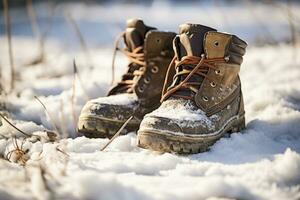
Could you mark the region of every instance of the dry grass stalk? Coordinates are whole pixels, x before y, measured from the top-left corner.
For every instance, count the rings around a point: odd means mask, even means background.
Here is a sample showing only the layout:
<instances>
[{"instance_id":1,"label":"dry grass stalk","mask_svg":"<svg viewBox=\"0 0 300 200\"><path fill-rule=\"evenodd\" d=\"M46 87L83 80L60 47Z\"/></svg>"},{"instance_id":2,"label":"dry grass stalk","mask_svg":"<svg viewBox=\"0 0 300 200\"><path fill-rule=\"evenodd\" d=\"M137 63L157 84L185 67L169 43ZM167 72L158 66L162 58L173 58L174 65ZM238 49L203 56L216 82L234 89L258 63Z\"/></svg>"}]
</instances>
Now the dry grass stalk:
<instances>
[{"instance_id":1,"label":"dry grass stalk","mask_svg":"<svg viewBox=\"0 0 300 200\"><path fill-rule=\"evenodd\" d=\"M66 152L62 150L57 146L56 149L57 151L63 154L68 157L70 157L70 155L66 153Z\"/></svg>"},{"instance_id":2,"label":"dry grass stalk","mask_svg":"<svg viewBox=\"0 0 300 200\"><path fill-rule=\"evenodd\" d=\"M92 67L92 60L87 46L84 38L82 34L78 25L74 19L69 12L68 14L67 12L66 16L67 20L70 24L72 28L72 29L75 33L75 34L79 40L82 51L85 53L86 61L89 66Z\"/></svg>"},{"instance_id":3,"label":"dry grass stalk","mask_svg":"<svg viewBox=\"0 0 300 200\"><path fill-rule=\"evenodd\" d=\"M102 147L100 151L104 151L111 143L114 139L118 137L122 131L126 126L133 118L133 116L131 116L131 117L126 120L126 121L116 133L109 141L104 147Z\"/></svg>"},{"instance_id":4,"label":"dry grass stalk","mask_svg":"<svg viewBox=\"0 0 300 200\"><path fill-rule=\"evenodd\" d=\"M66 125L65 125L66 123L64 115L65 114L64 109L64 104L62 99L61 98L60 105L60 115L61 113L60 122L61 122L60 127L61 133L62 131L62 136L63 138L67 138L68 136L68 134L66 130Z\"/></svg>"},{"instance_id":5,"label":"dry grass stalk","mask_svg":"<svg viewBox=\"0 0 300 200\"><path fill-rule=\"evenodd\" d=\"M50 114L47 109L44 103L36 96L33 97L41 104L49 118L53 128L54 128L57 134L59 133L59 130L55 122Z\"/></svg>"},{"instance_id":6,"label":"dry grass stalk","mask_svg":"<svg viewBox=\"0 0 300 200\"><path fill-rule=\"evenodd\" d=\"M27 64L25 65L27 66L31 66L36 65L43 62L45 57L44 54L45 54L44 47L44 39L45 39L42 35L38 24L37 21L36 15L33 7L32 0L27 0L27 12L29 17L32 30L32 31L34 35L38 40L39 44L40 52L39 56Z\"/></svg>"},{"instance_id":7,"label":"dry grass stalk","mask_svg":"<svg viewBox=\"0 0 300 200\"><path fill-rule=\"evenodd\" d=\"M9 162L14 154L14 160L15 162L21 164L19 165L25 166L26 163L28 159L27 155L28 151L24 151L23 148L23 147L25 140L22 140L21 146L19 147L16 137L14 137L13 140L13 144L15 149L12 150L7 153L5 157L6 157Z\"/></svg>"},{"instance_id":8,"label":"dry grass stalk","mask_svg":"<svg viewBox=\"0 0 300 200\"><path fill-rule=\"evenodd\" d=\"M8 0L3 0L3 5L5 25L7 39L8 45L9 60L11 72L11 76L9 92L12 92L15 86L15 70L13 54L12 40L11 27L11 22L9 10L9 5Z\"/></svg>"},{"instance_id":9,"label":"dry grass stalk","mask_svg":"<svg viewBox=\"0 0 300 200\"><path fill-rule=\"evenodd\" d=\"M11 126L19 132L23 134L23 135L27 137L31 137L31 135L25 132L18 128L9 121L4 115L0 113L0 117L1 117Z\"/></svg>"},{"instance_id":10,"label":"dry grass stalk","mask_svg":"<svg viewBox=\"0 0 300 200\"><path fill-rule=\"evenodd\" d=\"M87 102L90 99L86 92L84 87L83 86L78 70L75 59L73 61L73 76L72 93L71 100L72 112L74 127L75 133L77 133L78 135L77 128L77 122L78 118L76 114L75 108L76 100L76 87L77 79L82 89L82 90Z\"/></svg>"},{"instance_id":11,"label":"dry grass stalk","mask_svg":"<svg viewBox=\"0 0 300 200\"><path fill-rule=\"evenodd\" d=\"M73 80L72 89L71 106L72 113L74 128L74 130L77 136L78 133L77 128L76 129L77 125L77 117L75 109L76 93L76 85L77 69L75 59L73 61Z\"/></svg>"}]
</instances>

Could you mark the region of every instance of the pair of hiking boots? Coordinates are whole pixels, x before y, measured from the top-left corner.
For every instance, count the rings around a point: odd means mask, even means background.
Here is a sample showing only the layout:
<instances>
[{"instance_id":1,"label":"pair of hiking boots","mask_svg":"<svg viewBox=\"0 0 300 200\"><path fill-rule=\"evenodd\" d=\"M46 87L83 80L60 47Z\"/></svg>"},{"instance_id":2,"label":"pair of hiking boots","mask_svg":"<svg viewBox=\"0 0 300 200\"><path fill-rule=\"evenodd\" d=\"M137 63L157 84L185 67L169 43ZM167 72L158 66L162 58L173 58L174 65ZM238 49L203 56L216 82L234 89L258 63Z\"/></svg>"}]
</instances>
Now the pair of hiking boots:
<instances>
[{"instance_id":1,"label":"pair of hiking boots","mask_svg":"<svg viewBox=\"0 0 300 200\"><path fill-rule=\"evenodd\" d=\"M138 146L162 152L187 153L195 153L207 151L210 146L227 133L239 131L245 127L244 109L239 72L247 44L235 35L219 32L212 28L197 24L182 24L179 28L179 34L168 32L159 31L152 27L146 26L141 19L132 19L127 21L127 26L122 36L126 47L124 49L116 48L124 53L129 59L128 71L123 75L122 80L115 85L109 92L107 96L89 101L84 107L79 118L78 129L88 137L112 137L128 118L133 117L124 130L124 133L138 130Z\"/></svg>"}]
</instances>

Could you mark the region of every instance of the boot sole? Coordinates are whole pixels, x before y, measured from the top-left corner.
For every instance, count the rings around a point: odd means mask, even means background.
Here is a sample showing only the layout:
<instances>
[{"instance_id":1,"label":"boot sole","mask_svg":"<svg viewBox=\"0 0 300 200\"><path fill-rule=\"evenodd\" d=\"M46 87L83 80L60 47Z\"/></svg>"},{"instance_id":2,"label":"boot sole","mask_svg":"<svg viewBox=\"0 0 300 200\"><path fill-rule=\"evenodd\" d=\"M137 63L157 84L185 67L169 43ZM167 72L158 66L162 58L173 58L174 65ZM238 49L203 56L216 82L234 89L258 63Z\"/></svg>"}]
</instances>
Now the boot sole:
<instances>
[{"instance_id":1,"label":"boot sole","mask_svg":"<svg viewBox=\"0 0 300 200\"><path fill-rule=\"evenodd\" d=\"M215 133L203 135L192 136L184 135L180 135L177 133L170 133L157 130L146 130L138 131L138 146L142 148L149 149L156 151L183 154L192 154L204 152L209 150L210 146L212 146L216 141L222 137L229 135L234 132L239 132L245 128L245 120L244 116L240 117L239 116L235 116L228 121L222 128L221 130Z\"/></svg>"},{"instance_id":2,"label":"boot sole","mask_svg":"<svg viewBox=\"0 0 300 200\"><path fill-rule=\"evenodd\" d=\"M78 125L78 132L82 133L85 137L92 138L111 138L119 129L124 123L126 121L120 121L104 118L89 117L85 117L83 118L79 118ZM120 135L124 134L123 135L129 132L136 131L137 131L138 127L139 127L139 123L129 123L123 130Z\"/></svg>"}]
</instances>

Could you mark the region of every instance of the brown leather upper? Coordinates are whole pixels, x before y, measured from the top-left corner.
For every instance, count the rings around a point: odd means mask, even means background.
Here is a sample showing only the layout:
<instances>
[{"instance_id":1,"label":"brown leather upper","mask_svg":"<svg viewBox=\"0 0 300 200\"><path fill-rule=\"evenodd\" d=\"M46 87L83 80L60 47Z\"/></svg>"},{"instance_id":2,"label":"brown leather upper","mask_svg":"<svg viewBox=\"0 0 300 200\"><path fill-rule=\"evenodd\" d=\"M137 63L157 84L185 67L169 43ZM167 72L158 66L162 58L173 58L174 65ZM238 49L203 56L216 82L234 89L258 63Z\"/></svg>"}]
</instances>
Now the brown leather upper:
<instances>
[{"instance_id":1,"label":"brown leather upper","mask_svg":"<svg viewBox=\"0 0 300 200\"><path fill-rule=\"evenodd\" d=\"M169 64L174 56L174 53L172 47L172 42L176 34L172 32L149 31L146 36L144 46L145 59L146 65L140 69L144 72L140 76L136 76L134 87L134 91L137 95L142 103L151 105L159 103L163 87L163 84ZM174 69L170 74L174 75L175 71Z\"/></svg>"},{"instance_id":2,"label":"brown leather upper","mask_svg":"<svg viewBox=\"0 0 300 200\"><path fill-rule=\"evenodd\" d=\"M175 96L188 99L194 99L196 105L209 115L211 115L221 110L231 101L235 98L240 95L240 81L238 75L245 51L247 43L240 39L236 36L219 32L211 28L205 26L194 24L185 24L180 26L180 33L174 40L174 49L176 53L175 68L177 71L172 84L166 93L163 97L163 100L171 96Z\"/></svg>"},{"instance_id":3,"label":"brown leather upper","mask_svg":"<svg viewBox=\"0 0 300 200\"><path fill-rule=\"evenodd\" d=\"M156 28L145 25L141 19L127 19L127 25L125 31L120 35L123 39L126 46L125 49L120 49L118 46L119 37L115 47L115 51L120 50L128 56L129 60L128 69L126 73L122 75L122 80L112 87L107 95L113 95L121 93L127 93L125 92L133 93L132 86L134 76L134 72L144 65L144 51L143 49L146 33L151 30L153 30ZM141 62L133 62L136 60ZM113 68L114 71L114 65Z\"/></svg>"},{"instance_id":4,"label":"brown leather upper","mask_svg":"<svg viewBox=\"0 0 300 200\"><path fill-rule=\"evenodd\" d=\"M127 20L127 26L126 30L122 36L123 36L126 47L125 49L118 49L128 56L130 62L128 66L128 71L123 76L121 81L111 89L108 95L113 95L121 93L136 93L141 104L146 107L158 106L160 99L166 72L171 61L174 56L174 50L173 52L172 42L176 34L172 32L167 32L157 31L153 28L145 25L142 20L137 19ZM174 75L175 71L169 73Z\"/></svg>"},{"instance_id":5,"label":"brown leather upper","mask_svg":"<svg viewBox=\"0 0 300 200\"><path fill-rule=\"evenodd\" d=\"M240 66L243 60L242 56L245 54L245 49L247 44L236 36L224 33L216 32L209 32L205 34L204 43L204 48L205 54L207 59L220 58L224 58L224 62L218 62L213 65L217 68L213 69L215 70L209 69L206 77L203 81L201 86L195 96L195 101L198 106L207 113L212 114L218 111L228 104L228 101L231 101L239 95L240 89L240 81L238 75L240 70Z\"/></svg>"}]
</instances>

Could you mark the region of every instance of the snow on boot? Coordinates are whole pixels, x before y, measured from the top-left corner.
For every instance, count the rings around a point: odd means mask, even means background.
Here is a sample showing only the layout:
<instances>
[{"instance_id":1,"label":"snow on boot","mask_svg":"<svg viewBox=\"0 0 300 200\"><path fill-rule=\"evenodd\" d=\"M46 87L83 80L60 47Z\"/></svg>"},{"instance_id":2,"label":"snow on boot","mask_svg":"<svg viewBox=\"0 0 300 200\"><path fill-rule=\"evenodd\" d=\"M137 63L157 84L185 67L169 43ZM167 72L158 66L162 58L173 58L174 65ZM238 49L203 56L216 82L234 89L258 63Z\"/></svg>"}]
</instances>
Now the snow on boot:
<instances>
[{"instance_id":1,"label":"snow on boot","mask_svg":"<svg viewBox=\"0 0 300 200\"><path fill-rule=\"evenodd\" d=\"M179 34L174 38L174 49L176 57L175 64L176 73L173 78L173 82L163 94L161 106L157 109L145 116L141 123L138 133L138 145L141 147L163 152L188 153L195 153L207 151L211 145L227 133L239 131L245 127L244 108L239 75L240 68L247 44L236 36L219 32L211 28L205 26L194 24L184 24L180 26Z\"/></svg>"},{"instance_id":2,"label":"snow on boot","mask_svg":"<svg viewBox=\"0 0 300 200\"><path fill-rule=\"evenodd\" d=\"M159 107L164 80L167 72L168 66L174 56L172 46L172 42L176 34L171 32L163 32L155 30L151 27L146 26L142 20L136 19L127 20L127 27L123 35L126 48L121 50L129 59L128 72L122 76L122 80L113 87L109 92L107 97L103 97L87 102L83 109L79 118L78 127L79 131L88 137L112 137L115 133L130 116L135 116L124 129L123 133L137 130L142 119L145 114L150 112Z\"/></svg>"}]
</instances>

